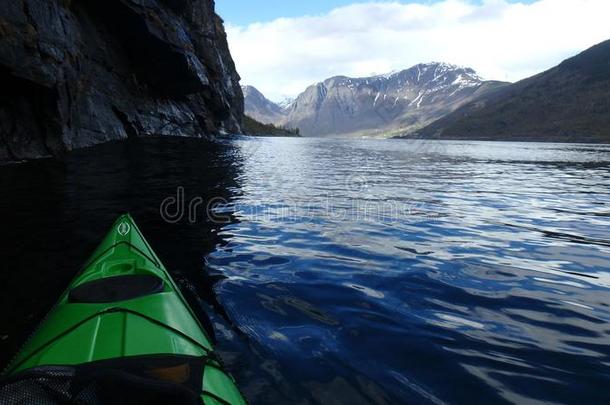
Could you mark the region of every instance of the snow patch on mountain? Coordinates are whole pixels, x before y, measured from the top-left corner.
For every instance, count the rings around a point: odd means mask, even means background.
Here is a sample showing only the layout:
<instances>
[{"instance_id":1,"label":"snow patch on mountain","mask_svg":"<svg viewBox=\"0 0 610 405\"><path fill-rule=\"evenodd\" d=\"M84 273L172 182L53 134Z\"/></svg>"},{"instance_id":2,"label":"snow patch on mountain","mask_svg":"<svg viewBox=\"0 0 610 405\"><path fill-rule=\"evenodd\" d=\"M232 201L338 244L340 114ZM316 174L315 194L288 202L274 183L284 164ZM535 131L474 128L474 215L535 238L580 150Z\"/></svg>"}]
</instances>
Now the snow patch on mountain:
<instances>
[{"instance_id":1,"label":"snow patch on mountain","mask_svg":"<svg viewBox=\"0 0 610 405\"><path fill-rule=\"evenodd\" d=\"M408 69L367 77L354 78L345 76L335 76L310 86L296 98L281 102L265 109L267 116L273 116L273 124L299 128L304 136L335 136L360 135L371 132L386 135L397 132L406 133L417 129L451 112L477 95L478 90L486 83L473 69L442 62L431 62L416 65ZM262 103L258 99L258 107L251 106L254 98L246 96L246 113L253 111L260 112Z\"/></svg>"}]
</instances>

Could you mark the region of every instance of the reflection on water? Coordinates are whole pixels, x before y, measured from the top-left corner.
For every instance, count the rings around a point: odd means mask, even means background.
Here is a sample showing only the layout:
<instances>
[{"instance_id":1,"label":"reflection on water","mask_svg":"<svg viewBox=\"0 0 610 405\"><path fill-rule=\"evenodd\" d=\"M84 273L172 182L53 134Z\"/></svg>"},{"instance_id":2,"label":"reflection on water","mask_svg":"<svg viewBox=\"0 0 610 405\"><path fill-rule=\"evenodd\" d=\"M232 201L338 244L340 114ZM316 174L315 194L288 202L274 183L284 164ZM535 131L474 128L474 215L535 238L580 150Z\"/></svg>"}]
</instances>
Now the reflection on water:
<instances>
[{"instance_id":1,"label":"reflection on water","mask_svg":"<svg viewBox=\"0 0 610 405\"><path fill-rule=\"evenodd\" d=\"M246 337L227 333L224 348L234 354L238 376L248 396L258 403L393 403L398 402L467 403L547 401L556 402L609 401L604 385L610 381L610 311L608 305L610 289L610 146L454 142L350 141L297 139L256 139L237 142L244 162L234 197L229 204L237 221L221 230L229 242L207 257L210 269L229 278L217 285L217 295L235 328Z\"/></svg>"},{"instance_id":2,"label":"reflection on water","mask_svg":"<svg viewBox=\"0 0 610 405\"><path fill-rule=\"evenodd\" d=\"M64 162L46 161L0 168L2 229L0 233L6 270L2 273L2 307L12 311L0 311L0 346L4 363L54 301L119 212L131 211L156 250L195 304L211 313L221 355L252 403L340 404L517 402L608 403L610 376L610 146L505 143L298 139L232 139L215 145L189 140L151 140L109 145L72 154ZM158 213L162 201L177 194L182 188L186 204L201 200L194 221L185 216L169 224Z\"/></svg>"},{"instance_id":3,"label":"reflection on water","mask_svg":"<svg viewBox=\"0 0 610 405\"><path fill-rule=\"evenodd\" d=\"M231 189L235 188L239 161L235 148L188 139L151 139L144 141L109 144L72 153L63 160L43 160L22 164L0 167L0 187L2 194L0 201L0 256L3 260L0 281L0 368L6 363L57 299L120 214L130 211L163 262L167 265L191 302L210 295L212 290L202 270L203 257L223 241L218 235L220 225L202 220L196 227L188 223L167 224L159 215L159 206L163 199L176 193L178 186L195 192L204 198L229 197Z\"/></svg>"}]
</instances>

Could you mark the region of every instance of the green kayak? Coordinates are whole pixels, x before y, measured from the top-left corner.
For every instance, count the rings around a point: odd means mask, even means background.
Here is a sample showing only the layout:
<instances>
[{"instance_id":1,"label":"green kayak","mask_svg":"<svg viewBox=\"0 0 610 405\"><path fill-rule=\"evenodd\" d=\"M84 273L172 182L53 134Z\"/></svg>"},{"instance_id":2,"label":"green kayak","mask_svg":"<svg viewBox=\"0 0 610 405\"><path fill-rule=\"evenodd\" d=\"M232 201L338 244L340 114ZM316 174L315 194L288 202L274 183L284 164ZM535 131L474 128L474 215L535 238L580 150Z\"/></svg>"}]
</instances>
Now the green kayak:
<instances>
[{"instance_id":1,"label":"green kayak","mask_svg":"<svg viewBox=\"0 0 610 405\"><path fill-rule=\"evenodd\" d=\"M26 404L50 403L101 404L155 404L160 403L213 404L246 404L231 376L226 373L214 351L210 337L180 292L178 288L129 215L124 215L117 220L112 229L92 255L82 271L72 282L37 330L6 369L0 388L0 402Z\"/></svg>"}]
</instances>

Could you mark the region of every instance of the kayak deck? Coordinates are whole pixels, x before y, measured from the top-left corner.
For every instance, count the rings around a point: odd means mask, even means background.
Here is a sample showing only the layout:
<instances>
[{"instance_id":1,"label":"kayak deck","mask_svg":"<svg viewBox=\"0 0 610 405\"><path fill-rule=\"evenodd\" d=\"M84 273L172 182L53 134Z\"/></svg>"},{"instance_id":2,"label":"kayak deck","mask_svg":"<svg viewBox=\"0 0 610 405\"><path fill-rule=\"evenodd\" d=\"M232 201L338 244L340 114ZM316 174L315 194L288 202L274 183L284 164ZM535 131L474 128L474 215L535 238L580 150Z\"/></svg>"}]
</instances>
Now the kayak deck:
<instances>
[{"instance_id":1,"label":"kayak deck","mask_svg":"<svg viewBox=\"0 0 610 405\"><path fill-rule=\"evenodd\" d=\"M74 279L38 329L7 368L6 374L10 376L45 366L79 366L104 363L113 360L157 358L176 359L199 360L203 361L199 396L204 404L241 404L245 403L232 378L222 370L220 362L214 354L211 340L182 295L178 288L129 215L124 215L115 222L112 229L95 251L80 274ZM157 378L160 369L165 381L180 382L180 366L153 367L153 375Z\"/></svg>"}]
</instances>

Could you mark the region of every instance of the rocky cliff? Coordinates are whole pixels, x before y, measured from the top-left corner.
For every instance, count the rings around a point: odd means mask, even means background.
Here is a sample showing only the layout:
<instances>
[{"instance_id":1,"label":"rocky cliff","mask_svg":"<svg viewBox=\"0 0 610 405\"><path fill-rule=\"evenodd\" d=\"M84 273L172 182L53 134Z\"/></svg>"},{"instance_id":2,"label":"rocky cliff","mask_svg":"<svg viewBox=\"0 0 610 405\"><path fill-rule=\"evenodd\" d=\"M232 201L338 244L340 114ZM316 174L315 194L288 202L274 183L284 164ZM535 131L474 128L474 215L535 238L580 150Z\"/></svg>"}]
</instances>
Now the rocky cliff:
<instances>
[{"instance_id":1,"label":"rocky cliff","mask_svg":"<svg viewBox=\"0 0 610 405\"><path fill-rule=\"evenodd\" d=\"M239 132L243 111L243 97L235 67L229 52L222 19L214 13L214 0L0 0L0 147L0 161L11 161L60 154L68 150L135 136L159 135L206 136L220 132Z\"/></svg>"},{"instance_id":2,"label":"rocky cliff","mask_svg":"<svg viewBox=\"0 0 610 405\"><path fill-rule=\"evenodd\" d=\"M485 95L465 105L412 135L419 138L522 141L582 142L587 143L610 143L610 41L605 41L547 71Z\"/></svg>"}]
</instances>

